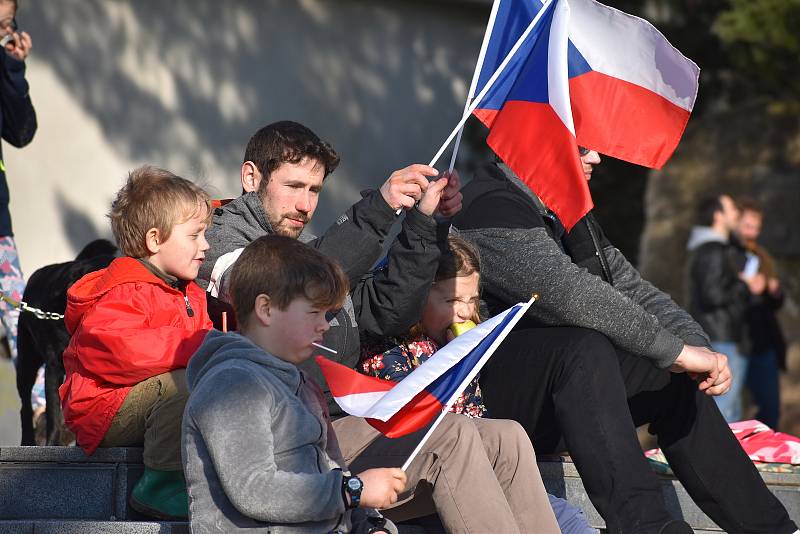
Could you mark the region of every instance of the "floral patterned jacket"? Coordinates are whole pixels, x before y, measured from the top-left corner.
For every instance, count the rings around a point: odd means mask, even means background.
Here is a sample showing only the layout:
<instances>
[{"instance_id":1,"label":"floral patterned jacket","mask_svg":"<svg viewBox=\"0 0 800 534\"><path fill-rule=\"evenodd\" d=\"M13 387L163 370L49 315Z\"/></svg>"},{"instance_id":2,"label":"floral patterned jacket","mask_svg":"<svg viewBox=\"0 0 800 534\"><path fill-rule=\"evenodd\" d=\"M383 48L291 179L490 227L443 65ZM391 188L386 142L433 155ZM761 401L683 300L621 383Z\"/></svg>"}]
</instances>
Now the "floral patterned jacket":
<instances>
[{"instance_id":1,"label":"floral patterned jacket","mask_svg":"<svg viewBox=\"0 0 800 534\"><path fill-rule=\"evenodd\" d=\"M357 369L364 374L392 381L400 381L425 361L439 349L438 343L423 334L414 340L399 340L395 338L385 339L381 341L365 340L362 344L362 355ZM451 407L450 412L465 415L469 417L482 417L487 416L487 411L482 399L477 377L466 388Z\"/></svg>"}]
</instances>

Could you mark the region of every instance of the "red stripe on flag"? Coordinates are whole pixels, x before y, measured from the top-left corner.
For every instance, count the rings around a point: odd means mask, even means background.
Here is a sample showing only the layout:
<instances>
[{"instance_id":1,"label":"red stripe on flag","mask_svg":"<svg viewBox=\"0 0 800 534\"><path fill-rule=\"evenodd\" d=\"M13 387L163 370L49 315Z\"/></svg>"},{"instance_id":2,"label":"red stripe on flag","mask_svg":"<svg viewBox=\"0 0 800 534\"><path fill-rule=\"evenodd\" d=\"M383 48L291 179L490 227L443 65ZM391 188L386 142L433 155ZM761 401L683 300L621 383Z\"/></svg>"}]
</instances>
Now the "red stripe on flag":
<instances>
[{"instance_id":1,"label":"red stripe on flag","mask_svg":"<svg viewBox=\"0 0 800 534\"><path fill-rule=\"evenodd\" d=\"M489 109L477 109L473 111L473 115L481 121L486 127L491 129L499 110Z\"/></svg>"},{"instance_id":2,"label":"red stripe on flag","mask_svg":"<svg viewBox=\"0 0 800 534\"><path fill-rule=\"evenodd\" d=\"M497 115L487 140L490 147L537 195L556 214L568 230L593 207L588 185L579 159L576 140L549 104L520 101L508 101Z\"/></svg>"},{"instance_id":3,"label":"red stripe on flag","mask_svg":"<svg viewBox=\"0 0 800 534\"><path fill-rule=\"evenodd\" d=\"M673 153L681 138L689 119L690 113L656 93L638 85L597 72L593 71L570 79L570 95L578 144L589 147L601 153L651 168L661 168Z\"/></svg>"},{"instance_id":4,"label":"red stripe on flag","mask_svg":"<svg viewBox=\"0 0 800 534\"><path fill-rule=\"evenodd\" d=\"M427 391L423 390L386 422L376 419L366 418L367 422L383 434L390 438L396 438L416 431L426 426L444 407L438 399Z\"/></svg>"},{"instance_id":5,"label":"red stripe on flag","mask_svg":"<svg viewBox=\"0 0 800 534\"><path fill-rule=\"evenodd\" d=\"M393 388L396 383L378 378L364 375L348 367L328 359L322 356L316 356L315 360L321 369L330 389L331 393L333 397L343 397L348 395L366 393L387 391Z\"/></svg>"}]
</instances>

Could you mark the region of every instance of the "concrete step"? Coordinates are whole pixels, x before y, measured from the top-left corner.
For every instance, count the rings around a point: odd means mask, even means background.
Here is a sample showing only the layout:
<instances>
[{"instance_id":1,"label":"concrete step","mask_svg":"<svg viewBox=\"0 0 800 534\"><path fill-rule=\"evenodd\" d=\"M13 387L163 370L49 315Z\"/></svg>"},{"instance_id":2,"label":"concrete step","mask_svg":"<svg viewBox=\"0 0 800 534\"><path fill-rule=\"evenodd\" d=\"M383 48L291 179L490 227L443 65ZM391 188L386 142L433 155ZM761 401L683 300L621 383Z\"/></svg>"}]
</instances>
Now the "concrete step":
<instances>
[{"instance_id":1,"label":"concrete step","mask_svg":"<svg viewBox=\"0 0 800 534\"><path fill-rule=\"evenodd\" d=\"M133 486L143 471L141 448L118 448L100 449L88 458L79 447L2 447L0 451L0 520L30 520L53 519L108 521L146 519L129 508L127 501Z\"/></svg>"},{"instance_id":2,"label":"concrete step","mask_svg":"<svg viewBox=\"0 0 800 534\"><path fill-rule=\"evenodd\" d=\"M5 534L189 534L189 527L187 522L126 521L110 521L22 520L20 521L0 521L0 533Z\"/></svg>"},{"instance_id":3,"label":"concrete step","mask_svg":"<svg viewBox=\"0 0 800 534\"><path fill-rule=\"evenodd\" d=\"M131 490L143 470L141 448L100 449L89 458L78 447L0 447L0 533L18 531L10 528L20 528L19 532L31 532L28 526L37 532L91 532L78 528L82 525L104 525L108 523L115 528L131 528L120 532L180 532L183 523L165 523L153 522L130 509L127 503ZM574 464L561 458L540 458L539 467L548 491L580 507L593 527L604 528L604 522L588 498ZM722 532L693 502L679 482L672 477L661 477L666 502L672 515L687 521L699 532ZM800 474L762 473L763 477L772 491L786 507L793 519L800 524Z\"/></svg>"},{"instance_id":4,"label":"concrete step","mask_svg":"<svg viewBox=\"0 0 800 534\"><path fill-rule=\"evenodd\" d=\"M559 497L564 498L581 509L589 522L595 528L601 529L605 527L605 523L590 501L574 464L567 459L540 458L538 465L548 492ZM686 491L675 477L659 475L668 511L673 517L682 519L690 524L696 533L716 533L723 532L692 500ZM761 473L769 488L785 506L790 516L796 523L800 525L800 474L786 473Z\"/></svg>"},{"instance_id":5,"label":"concrete step","mask_svg":"<svg viewBox=\"0 0 800 534\"><path fill-rule=\"evenodd\" d=\"M190 534L188 522L127 521L80 521L58 520L23 520L21 521L0 521L0 534ZM399 525L399 534L431 534L421 527L413 525Z\"/></svg>"}]
</instances>

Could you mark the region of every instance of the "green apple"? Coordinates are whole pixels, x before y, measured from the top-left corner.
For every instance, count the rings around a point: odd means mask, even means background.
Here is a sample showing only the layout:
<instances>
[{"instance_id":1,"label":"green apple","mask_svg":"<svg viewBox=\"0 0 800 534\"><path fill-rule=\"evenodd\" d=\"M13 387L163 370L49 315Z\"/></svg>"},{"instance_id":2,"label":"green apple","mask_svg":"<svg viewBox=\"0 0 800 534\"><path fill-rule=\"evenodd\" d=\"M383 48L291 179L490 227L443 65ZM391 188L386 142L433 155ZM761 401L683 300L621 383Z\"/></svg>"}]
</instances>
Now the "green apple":
<instances>
[{"instance_id":1,"label":"green apple","mask_svg":"<svg viewBox=\"0 0 800 534\"><path fill-rule=\"evenodd\" d=\"M449 329L455 337L459 336L477 326L474 322L470 320L465 321L460 323L454 323L450 325Z\"/></svg>"}]
</instances>

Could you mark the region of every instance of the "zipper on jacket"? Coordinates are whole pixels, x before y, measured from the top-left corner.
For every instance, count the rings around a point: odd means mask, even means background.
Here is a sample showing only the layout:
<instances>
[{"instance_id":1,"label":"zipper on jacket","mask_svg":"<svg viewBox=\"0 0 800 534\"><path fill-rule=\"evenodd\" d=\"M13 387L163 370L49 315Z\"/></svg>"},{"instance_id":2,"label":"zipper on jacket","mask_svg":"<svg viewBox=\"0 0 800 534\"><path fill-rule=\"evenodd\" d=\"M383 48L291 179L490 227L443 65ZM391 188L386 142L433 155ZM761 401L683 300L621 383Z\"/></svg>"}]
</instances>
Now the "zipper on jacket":
<instances>
[{"instance_id":1,"label":"zipper on jacket","mask_svg":"<svg viewBox=\"0 0 800 534\"><path fill-rule=\"evenodd\" d=\"M592 223L587 215L584 219L592 241L595 248L595 254L599 261L605 279L609 284L613 285L613 278L606 258L604 254L599 240L595 230L592 225Z\"/></svg>"},{"instance_id":2,"label":"zipper on jacket","mask_svg":"<svg viewBox=\"0 0 800 534\"><path fill-rule=\"evenodd\" d=\"M189 317L193 317L194 316L194 312L192 308L187 294L182 295L184 298L186 310Z\"/></svg>"}]
</instances>

